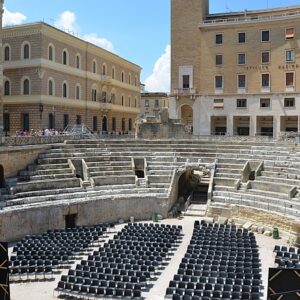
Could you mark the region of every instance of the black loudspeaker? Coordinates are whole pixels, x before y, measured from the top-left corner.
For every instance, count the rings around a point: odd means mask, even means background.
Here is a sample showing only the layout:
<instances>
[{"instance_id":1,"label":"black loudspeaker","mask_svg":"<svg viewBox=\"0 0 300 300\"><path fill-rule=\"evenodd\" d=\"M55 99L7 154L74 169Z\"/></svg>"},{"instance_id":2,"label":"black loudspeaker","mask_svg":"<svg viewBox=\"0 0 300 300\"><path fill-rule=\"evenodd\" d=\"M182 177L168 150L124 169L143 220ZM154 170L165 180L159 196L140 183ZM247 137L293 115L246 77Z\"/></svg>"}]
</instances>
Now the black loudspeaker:
<instances>
[{"instance_id":1,"label":"black loudspeaker","mask_svg":"<svg viewBox=\"0 0 300 300\"><path fill-rule=\"evenodd\" d=\"M300 270L292 269L285 269L271 268L269 269L268 292L268 300L300 300Z\"/></svg>"},{"instance_id":2,"label":"black loudspeaker","mask_svg":"<svg viewBox=\"0 0 300 300\"><path fill-rule=\"evenodd\" d=\"M6 243L1 242L0 245L0 299L3 300L10 300L9 282L9 278L8 259L8 244Z\"/></svg>"}]
</instances>

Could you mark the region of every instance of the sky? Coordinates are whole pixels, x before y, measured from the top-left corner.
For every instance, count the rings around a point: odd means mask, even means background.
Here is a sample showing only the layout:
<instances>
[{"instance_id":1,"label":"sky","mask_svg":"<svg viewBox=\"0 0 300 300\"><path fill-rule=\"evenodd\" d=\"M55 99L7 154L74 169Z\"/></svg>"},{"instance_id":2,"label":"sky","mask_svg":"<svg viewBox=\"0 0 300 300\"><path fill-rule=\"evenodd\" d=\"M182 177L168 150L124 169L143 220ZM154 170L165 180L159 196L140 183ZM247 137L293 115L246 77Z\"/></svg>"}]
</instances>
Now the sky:
<instances>
[{"instance_id":1,"label":"sky","mask_svg":"<svg viewBox=\"0 0 300 300\"><path fill-rule=\"evenodd\" d=\"M115 53L124 58L137 64L142 67L141 82L146 84L146 90L153 92L158 91L169 92L170 82L170 0L47 0L5 0L4 7L4 25L14 25L42 21L57 27ZM269 8L294 5L300 5L300 0L210 0L210 13L237 11Z\"/></svg>"}]
</instances>

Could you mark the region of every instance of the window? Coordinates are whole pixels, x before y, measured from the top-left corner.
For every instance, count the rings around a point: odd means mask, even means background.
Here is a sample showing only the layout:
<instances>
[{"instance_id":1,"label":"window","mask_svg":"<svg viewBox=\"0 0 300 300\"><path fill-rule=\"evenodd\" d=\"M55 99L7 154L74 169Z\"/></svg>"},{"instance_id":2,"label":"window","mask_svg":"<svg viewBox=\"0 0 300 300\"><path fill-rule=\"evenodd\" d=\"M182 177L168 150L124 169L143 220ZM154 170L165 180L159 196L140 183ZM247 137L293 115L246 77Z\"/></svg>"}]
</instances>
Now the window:
<instances>
[{"instance_id":1,"label":"window","mask_svg":"<svg viewBox=\"0 0 300 300\"><path fill-rule=\"evenodd\" d=\"M265 64L270 63L270 51L263 51L261 55L261 60L262 64Z\"/></svg>"},{"instance_id":2,"label":"window","mask_svg":"<svg viewBox=\"0 0 300 300\"><path fill-rule=\"evenodd\" d=\"M106 75L106 66L107 65L103 64L102 69L102 75Z\"/></svg>"},{"instance_id":3,"label":"window","mask_svg":"<svg viewBox=\"0 0 300 300\"><path fill-rule=\"evenodd\" d=\"M128 99L128 106L131 107L131 96L129 96Z\"/></svg>"},{"instance_id":4,"label":"window","mask_svg":"<svg viewBox=\"0 0 300 300\"><path fill-rule=\"evenodd\" d=\"M4 96L9 96L10 94L10 81L8 80L6 80L4 84Z\"/></svg>"},{"instance_id":5,"label":"window","mask_svg":"<svg viewBox=\"0 0 300 300\"><path fill-rule=\"evenodd\" d=\"M262 87L270 87L270 74L262 74L261 77L261 81L262 79L261 83Z\"/></svg>"},{"instance_id":6,"label":"window","mask_svg":"<svg viewBox=\"0 0 300 300\"><path fill-rule=\"evenodd\" d=\"M149 100L145 100L145 107L149 107Z\"/></svg>"},{"instance_id":7,"label":"window","mask_svg":"<svg viewBox=\"0 0 300 300\"><path fill-rule=\"evenodd\" d=\"M237 99L237 108L247 108L247 99Z\"/></svg>"},{"instance_id":8,"label":"window","mask_svg":"<svg viewBox=\"0 0 300 300\"><path fill-rule=\"evenodd\" d=\"M6 132L10 131L10 114L8 112L4 112L3 117L3 128L4 132Z\"/></svg>"},{"instance_id":9,"label":"window","mask_svg":"<svg viewBox=\"0 0 300 300\"><path fill-rule=\"evenodd\" d=\"M68 114L64 114L63 117L64 130L68 125L69 123L69 115Z\"/></svg>"},{"instance_id":10,"label":"window","mask_svg":"<svg viewBox=\"0 0 300 300\"><path fill-rule=\"evenodd\" d=\"M97 65L95 60L93 61L92 72L95 73L97 72Z\"/></svg>"},{"instance_id":11,"label":"window","mask_svg":"<svg viewBox=\"0 0 300 300\"><path fill-rule=\"evenodd\" d=\"M51 44L48 49L48 59L51 61L53 61L53 47Z\"/></svg>"},{"instance_id":12,"label":"window","mask_svg":"<svg viewBox=\"0 0 300 300\"><path fill-rule=\"evenodd\" d=\"M260 107L263 108L269 108L270 106L270 98L261 98L260 101Z\"/></svg>"},{"instance_id":13,"label":"window","mask_svg":"<svg viewBox=\"0 0 300 300\"><path fill-rule=\"evenodd\" d=\"M295 50L293 49L289 49L291 50L286 50L286 62L294 62L295 60Z\"/></svg>"},{"instance_id":14,"label":"window","mask_svg":"<svg viewBox=\"0 0 300 300\"><path fill-rule=\"evenodd\" d=\"M284 107L295 107L295 98L285 98L284 101Z\"/></svg>"},{"instance_id":15,"label":"window","mask_svg":"<svg viewBox=\"0 0 300 300\"><path fill-rule=\"evenodd\" d=\"M80 69L81 65L81 62L80 55L76 55L76 68L79 69Z\"/></svg>"},{"instance_id":16,"label":"window","mask_svg":"<svg viewBox=\"0 0 300 300\"><path fill-rule=\"evenodd\" d=\"M124 72L122 70L121 77L121 81L124 82Z\"/></svg>"},{"instance_id":17,"label":"window","mask_svg":"<svg viewBox=\"0 0 300 300\"><path fill-rule=\"evenodd\" d=\"M114 93L112 93L111 96L111 103L114 104L115 102L116 97Z\"/></svg>"},{"instance_id":18,"label":"window","mask_svg":"<svg viewBox=\"0 0 300 300\"><path fill-rule=\"evenodd\" d=\"M217 109L223 109L224 107L224 100L222 99L214 99L214 108Z\"/></svg>"},{"instance_id":19,"label":"window","mask_svg":"<svg viewBox=\"0 0 300 300\"><path fill-rule=\"evenodd\" d=\"M124 96L122 94L121 99L121 105L124 106Z\"/></svg>"},{"instance_id":20,"label":"window","mask_svg":"<svg viewBox=\"0 0 300 300\"><path fill-rule=\"evenodd\" d=\"M116 119L114 116L112 119L112 131L116 131Z\"/></svg>"},{"instance_id":21,"label":"window","mask_svg":"<svg viewBox=\"0 0 300 300\"><path fill-rule=\"evenodd\" d=\"M285 32L285 38L288 39L292 39L294 38L294 34L295 34L294 28L287 28Z\"/></svg>"},{"instance_id":22,"label":"window","mask_svg":"<svg viewBox=\"0 0 300 300\"><path fill-rule=\"evenodd\" d=\"M238 63L239 65L243 65L246 64L246 54L244 53L238 53Z\"/></svg>"},{"instance_id":23,"label":"window","mask_svg":"<svg viewBox=\"0 0 300 300\"><path fill-rule=\"evenodd\" d=\"M68 97L67 84L65 83L63 83L63 98L67 98Z\"/></svg>"},{"instance_id":24,"label":"window","mask_svg":"<svg viewBox=\"0 0 300 300\"><path fill-rule=\"evenodd\" d=\"M128 77L128 83L131 84L131 74L129 74Z\"/></svg>"},{"instance_id":25,"label":"window","mask_svg":"<svg viewBox=\"0 0 300 300\"><path fill-rule=\"evenodd\" d=\"M293 87L294 85L294 72L290 72L286 73L286 87Z\"/></svg>"},{"instance_id":26,"label":"window","mask_svg":"<svg viewBox=\"0 0 300 300\"><path fill-rule=\"evenodd\" d=\"M132 120L133 119L129 118L128 123L128 130L131 131L132 131Z\"/></svg>"},{"instance_id":27,"label":"window","mask_svg":"<svg viewBox=\"0 0 300 300\"><path fill-rule=\"evenodd\" d=\"M262 30L261 33L261 41L264 42L269 42L270 40L270 31L268 30Z\"/></svg>"},{"instance_id":28,"label":"window","mask_svg":"<svg viewBox=\"0 0 300 300\"><path fill-rule=\"evenodd\" d=\"M218 89L222 89L223 87L223 76L215 76L215 88Z\"/></svg>"},{"instance_id":29,"label":"window","mask_svg":"<svg viewBox=\"0 0 300 300\"><path fill-rule=\"evenodd\" d=\"M190 86L189 81L190 83L190 76L188 75L184 75L182 76L183 84L183 89L188 89Z\"/></svg>"},{"instance_id":30,"label":"window","mask_svg":"<svg viewBox=\"0 0 300 300\"><path fill-rule=\"evenodd\" d=\"M30 93L30 84L29 79L25 79L23 82L23 95L29 95Z\"/></svg>"},{"instance_id":31,"label":"window","mask_svg":"<svg viewBox=\"0 0 300 300\"><path fill-rule=\"evenodd\" d=\"M245 88L246 86L246 75L238 75L238 88Z\"/></svg>"},{"instance_id":32,"label":"window","mask_svg":"<svg viewBox=\"0 0 300 300\"><path fill-rule=\"evenodd\" d=\"M4 53L4 60L6 61L10 61L10 47L9 46L5 46Z\"/></svg>"},{"instance_id":33,"label":"window","mask_svg":"<svg viewBox=\"0 0 300 300\"><path fill-rule=\"evenodd\" d=\"M64 65L68 65L68 54L66 50L64 50L63 53L63 63Z\"/></svg>"},{"instance_id":34,"label":"window","mask_svg":"<svg viewBox=\"0 0 300 300\"><path fill-rule=\"evenodd\" d=\"M50 79L48 82L48 94L49 96L53 96L53 81Z\"/></svg>"},{"instance_id":35,"label":"window","mask_svg":"<svg viewBox=\"0 0 300 300\"><path fill-rule=\"evenodd\" d=\"M113 66L112 71L112 79L115 79L115 68Z\"/></svg>"},{"instance_id":36,"label":"window","mask_svg":"<svg viewBox=\"0 0 300 300\"><path fill-rule=\"evenodd\" d=\"M29 59L30 57L30 50L29 45L27 42L23 47L23 59Z\"/></svg>"},{"instance_id":37,"label":"window","mask_svg":"<svg viewBox=\"0 0 300 300\"><path fill-rule=\"evenodd\" d=\"M102 100L105 104L106 103L107 97L107 93L108 92L104 91L102 93Z\"/></svg>"},{"instance_id":38,"label":"window","mask_svg":"<svg viewBox=\"0 0 300 300\"><path fill-rule=\"evenodd\" d=\"M92 101L96 102L97 100L97 91L94 87L94 89L92 89Z\"/></svg>"},{"instance_id":39,"label":"window","mask_svg":"<svg viewBox=\"0 0 300 300\"><path fill-rule=\"evenodd\" d=\"M135 107L137 107L137 98L135 98L134 108Z\"/></svg>"},{"instance_id":40,"label":"window","mask_svg":"<svg viewBox=\"0 0 300 300\"><path fill-rule=\"evenodd\" d=\"M80 85L77 84L76 87L76 100L80 100L81 97L79 96L81 96L80 93L81 95L80 90Z\"/></svg>"},{"instance_id":41,"label":"window","mask_svg":"<svg viewBox=\"0 0 300 300\"><path fill-rule=\"evenodd\" d=\"M215 39L216 44L222 44L223 42L223 34L216 34Z\"/></svg>"},{"instance_id":42,"label":"window","mask_svg":"<svg viewBox=\"0 0 300 300\"><path fill-rule=\"evenodd\" d=\"M239 33L238 34L238 43L245 43L246 41L246 33L245 32L241 32Z\"/></svg>"},{"instance_id":43,"label":"window","mask_svg":"<svg viewBox=\"0 0 300 300\"><path fill-rule=\"evenodd\" d=\"M223 63L223 55L221 54L217 54L216 57L216 65L222 65Z\"/></svg>"},{"instance_id":44,"label":"window","mask_svg":"<svg viewBox=\"0 0 300 300\"><path fill-rule=\"evenodd\" d=\"M93 130L95 133L98 129L98 127L97 124L98 126L97 116L93 116Z\"/></svg>"},{"instance_id":45,"label":"window","mask_svg":"<svg viewBox=\"0 0 300 300\"><path fill-rule=\"evenodd\" d=\"M159 106L159 100L157 98L155 101L155 108L158 108Z\"/></svg>"},{"instance_id":46,"label":"window","mask_svg":"<svg viewBox=\"0 0 300 300\"><path fill-rule=\"evenodd\" d=\"M76 115L76 123L77 125L81 125L81 115Z\"/></svg>"}]
</instances>

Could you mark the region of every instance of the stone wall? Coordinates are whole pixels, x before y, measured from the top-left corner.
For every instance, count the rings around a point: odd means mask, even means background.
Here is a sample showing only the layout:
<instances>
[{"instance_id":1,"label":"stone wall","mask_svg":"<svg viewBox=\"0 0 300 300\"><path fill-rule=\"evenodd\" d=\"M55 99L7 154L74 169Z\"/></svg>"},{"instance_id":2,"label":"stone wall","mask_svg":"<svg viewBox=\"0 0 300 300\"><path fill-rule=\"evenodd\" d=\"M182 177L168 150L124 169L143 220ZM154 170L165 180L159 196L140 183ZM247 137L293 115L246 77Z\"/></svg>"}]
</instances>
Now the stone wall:
<instances>
[{"instance_id":1,"label":"stone wall","mask_svg":"<svg viewBox=\"0 0 300 300\"><path fill-rule=\"evenodd\" d=\"M19 171L25 168L29 164L33 163L39 154L45 151L52 146L46 145L35 145L37 146L17 147L6 147L0 148L0 165L2 165L4 169L4 176L5 178L9 177L16 176Z\"/></svg>"},{"instance_id":2,"label":"stone wall","mask_svg":"<svg viewBox=\"0 0 300 300\"><path fill-rule=\"evenodd\" d=\"M116 222L120 219L127 220L132 216L137 220L150 220L153 212L160 213L163 217L167 217L167 211L166 200L154 197L145 197L133 198L128 198L103 199L95 201L89 200L84 202L76 203L65 202L58 204L45 206L40 204L38 207L17 209L10 211L4 210L0 211L0 241L15 241L23 237L28 234L40 234L49 229L61 229L65 228L65 215L72 214L77 214L76 225L89 225L98 224L104 222Z\"/></svg>"}]
</instances>

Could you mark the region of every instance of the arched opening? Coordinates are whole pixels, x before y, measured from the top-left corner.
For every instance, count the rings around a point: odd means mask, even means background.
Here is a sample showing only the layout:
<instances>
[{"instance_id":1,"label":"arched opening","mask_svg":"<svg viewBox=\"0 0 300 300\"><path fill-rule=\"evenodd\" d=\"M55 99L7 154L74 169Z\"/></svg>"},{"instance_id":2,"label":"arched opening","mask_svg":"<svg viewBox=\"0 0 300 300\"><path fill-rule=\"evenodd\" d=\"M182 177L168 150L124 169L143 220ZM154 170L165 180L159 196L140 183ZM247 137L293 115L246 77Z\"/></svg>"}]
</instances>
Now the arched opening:
<instances>
[{"instance_id":1,"label":"arched opening","mask_svg":"<svg viewBox=\"0 0 300 300\"><path fill-rule=\"evenodd\" d=\"M102 131L106 133L107 131L107 118L105 115L102 120Z\"/></svg>"},{"instance_id":2,"label":"arched opening","mask_svg":"<svg viewBox=\"0 0 300 300\"><path fill-rule=\"evenodd\" d=\"M193 111L192 107L186 104L180 108L180 113L179 111L181 122L188 127L191 132L192 132L193 126Z\"/></svg>"},{"instance_id":3,"label":"arched opening","mask_svg":"<svg viewBox=\"0 0 300 300\"><path fill-rule=\"evenodd\" d=\"M4 170L4 169L2 165L0 165L0 188L4 188L5 186Z\"/></svg>"}]
</instances>

